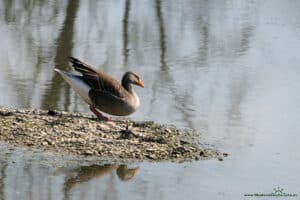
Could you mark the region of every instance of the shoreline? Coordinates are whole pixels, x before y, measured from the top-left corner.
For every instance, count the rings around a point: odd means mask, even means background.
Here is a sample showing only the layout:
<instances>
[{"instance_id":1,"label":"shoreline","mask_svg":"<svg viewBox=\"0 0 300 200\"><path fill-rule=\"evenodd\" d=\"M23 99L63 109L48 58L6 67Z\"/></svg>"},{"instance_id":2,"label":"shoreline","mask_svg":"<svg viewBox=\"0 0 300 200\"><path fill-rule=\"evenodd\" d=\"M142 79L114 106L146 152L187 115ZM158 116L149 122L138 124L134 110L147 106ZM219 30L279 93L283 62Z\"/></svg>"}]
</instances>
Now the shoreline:
<instances>
[{"instance_id":1,"label":"shoreline","mask_svg":"<svg viewBox=\"0 0 300 200\"><path fill-rule=\"evenodd\" d=\"M70 113L62 111L51 111L35 109L16 109L0 107L0 142L42 150L60 153L67 153L84 156L95 156L101 158L138 161L163 161L180 162L207 159L217 159L221 161L226 155L219 152L217 149L199 144L194 141L200 141L200 136L192 131L178 129L173 126L168 126L160 125L150 121L138 122L132 121L128 119L116 119L113 124L100 121L93 116L79 113Z\"/></svg>"}]
</instances>

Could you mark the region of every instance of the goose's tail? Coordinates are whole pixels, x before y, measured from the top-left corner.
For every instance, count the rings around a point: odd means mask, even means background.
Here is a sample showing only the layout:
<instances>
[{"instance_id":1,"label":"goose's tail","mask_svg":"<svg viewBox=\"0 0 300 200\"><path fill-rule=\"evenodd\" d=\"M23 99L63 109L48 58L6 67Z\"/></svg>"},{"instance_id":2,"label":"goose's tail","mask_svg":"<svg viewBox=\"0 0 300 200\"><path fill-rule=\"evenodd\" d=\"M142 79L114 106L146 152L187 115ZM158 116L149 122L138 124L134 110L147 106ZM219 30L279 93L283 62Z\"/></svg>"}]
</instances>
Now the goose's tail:
<instances>
[{"instance_id":1,"label":"goose's tail","mask_svg":"<svg viewBox=\"0 0 300 200\"><path fill-rule=\"evenodd\" d=\"M78 95L82 97L84 101L91 105L91 101L89 97L89 92L91 88L90 87L82 78L82 76L80 76L67 72L63 71L59 69L55 68L54 71L58 72L63 78L75 91Z\"/></svg>"}]
</instances>

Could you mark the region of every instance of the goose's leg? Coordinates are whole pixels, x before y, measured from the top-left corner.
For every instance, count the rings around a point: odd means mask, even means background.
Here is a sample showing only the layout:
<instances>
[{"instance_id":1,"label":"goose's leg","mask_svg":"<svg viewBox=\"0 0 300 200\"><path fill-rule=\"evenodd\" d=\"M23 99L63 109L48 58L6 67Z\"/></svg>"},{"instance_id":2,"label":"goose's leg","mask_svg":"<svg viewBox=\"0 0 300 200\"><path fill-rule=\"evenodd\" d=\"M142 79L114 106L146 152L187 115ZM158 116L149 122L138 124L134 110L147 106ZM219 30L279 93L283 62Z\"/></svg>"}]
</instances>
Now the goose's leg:
<instances>
[{"instance_id":1,"label":"goose's leg","mask_svg":"<svg viewBox=\"0 0 300 200\"><path fill-rule=\"evenodd\" d=\"M90 107L89 107L92 112L98 117L98 119L105 121L113 121L111 119L103 115L99 112L98 112L94 106L90 105Z\"/></svg>"}]
</instances>

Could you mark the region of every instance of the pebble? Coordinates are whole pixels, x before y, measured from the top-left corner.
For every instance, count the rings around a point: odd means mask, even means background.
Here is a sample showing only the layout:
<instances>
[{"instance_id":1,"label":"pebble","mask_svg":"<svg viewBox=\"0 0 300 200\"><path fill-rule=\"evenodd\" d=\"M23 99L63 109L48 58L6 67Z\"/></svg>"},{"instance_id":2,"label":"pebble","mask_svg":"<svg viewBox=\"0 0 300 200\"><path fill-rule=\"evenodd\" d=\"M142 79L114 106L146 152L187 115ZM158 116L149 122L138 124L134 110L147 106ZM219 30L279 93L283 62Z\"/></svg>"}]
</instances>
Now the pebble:
<instances>
[{"instance_id":1,"label":"pebble","mask_svg":"<svg viewBox=\"0 0 300 200\"><path fill-rule=\"evenodd\" d=\"M48 145L48 141L47 143L46 141L41 144L44 146Z\"/></svg>"},{"instance_id":2,"label":"pebble","mask_svg":"<svg viewBox=\"0 0 300 200\"><path fill-rule=\"evenodd\" d=\"M225 157L228 157L230 155L227 153L223 153L224 158Z\"/></svg>"},{"instance_id":3,"label":"pebble","mask_svg":"<svg viewBox=\"0 0 300 200\"><path fill-rule=\"evenodd\" d=\"M90 150L87 150L83 153L86 155L92 155L94 153Z\"/></svg>"}]
</instances>

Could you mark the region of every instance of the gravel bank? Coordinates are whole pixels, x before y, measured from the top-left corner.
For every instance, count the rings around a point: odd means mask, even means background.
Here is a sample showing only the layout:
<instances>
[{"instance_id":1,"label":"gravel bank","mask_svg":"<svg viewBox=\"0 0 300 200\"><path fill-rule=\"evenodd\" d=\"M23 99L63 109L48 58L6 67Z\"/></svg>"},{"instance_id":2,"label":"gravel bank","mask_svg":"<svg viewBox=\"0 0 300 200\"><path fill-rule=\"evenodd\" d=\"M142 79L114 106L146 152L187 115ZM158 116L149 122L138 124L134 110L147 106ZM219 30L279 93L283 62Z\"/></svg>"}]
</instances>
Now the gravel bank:
<instances>
[{"instance_id":1,"label":"gravel bank","mask_svg":"<svg viewBox=\"0 0 300 200\"><path fill-rule=\"evenodd\" d=\"M117 120L112 124L99 121L91 115L87 115L76 113L71 113L56 111L50 111L31 109L20 110L4 108L0 108L0 141L14 145L31 147L44 150L88 156L93 156L116 159L133 160L139 161L143 160L154 161L170 161L179 162L203 159L217 158L221 161L226 154L222 154L215 149L193 142L200 140L192 131L180 130L174 127L162 126L152 122L135 122L128 120Z\"/></svg>"}]
</instances>

